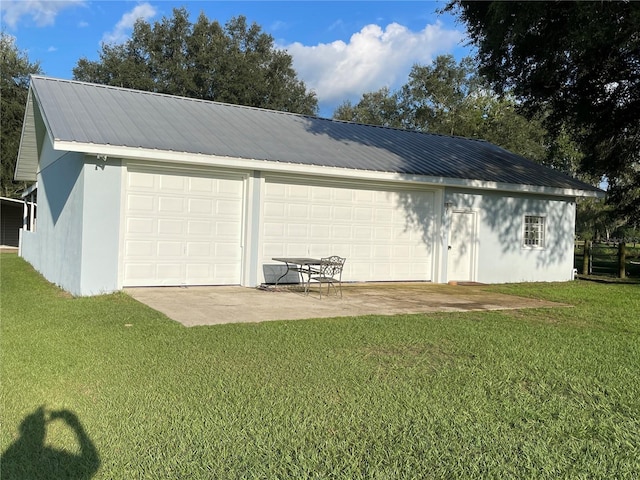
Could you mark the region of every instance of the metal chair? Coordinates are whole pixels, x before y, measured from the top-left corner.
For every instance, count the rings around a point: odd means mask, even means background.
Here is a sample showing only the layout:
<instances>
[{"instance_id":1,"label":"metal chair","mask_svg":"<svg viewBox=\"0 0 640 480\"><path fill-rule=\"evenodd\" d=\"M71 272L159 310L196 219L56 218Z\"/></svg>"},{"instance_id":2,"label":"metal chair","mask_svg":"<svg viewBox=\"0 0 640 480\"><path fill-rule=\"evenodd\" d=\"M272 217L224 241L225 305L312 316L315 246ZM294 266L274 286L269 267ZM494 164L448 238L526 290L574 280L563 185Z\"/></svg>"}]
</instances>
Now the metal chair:
<instances>
[{"instance_id":1,"label":"metal chair","mask_svg":"<svg viewBox=\"0 0 640 480\"><path fill-rule=\"evenodd\" d=\"M319 288L320 300L322 297L322 288L323 284L327 284L327 295L329 295L330 289L332 286L336 292L336 296L339 293L342 299L342 293L341 280L343 268L346 259L338 256L322 257L320 267L317 272L317 276L311 276L310 280L318 282ZM337 283L338 288L335 287Z\"/></svg>"}]
</instances>

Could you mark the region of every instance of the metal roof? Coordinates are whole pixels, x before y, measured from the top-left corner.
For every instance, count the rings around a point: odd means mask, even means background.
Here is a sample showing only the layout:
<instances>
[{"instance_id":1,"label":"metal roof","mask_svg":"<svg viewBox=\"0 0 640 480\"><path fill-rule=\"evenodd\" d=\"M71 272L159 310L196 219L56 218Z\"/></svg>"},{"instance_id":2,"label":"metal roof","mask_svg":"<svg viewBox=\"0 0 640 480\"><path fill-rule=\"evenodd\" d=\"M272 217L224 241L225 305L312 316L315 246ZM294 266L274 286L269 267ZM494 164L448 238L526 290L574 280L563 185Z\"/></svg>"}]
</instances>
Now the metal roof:
<instances>
[{"instance_id":1,"label":"metal roof","mask_svg":"<svg viewBox=\"0 0 640 480\"><path fill-rule=\"evenodd\" d=\"M245 159L421 176L577 190L590 195L600 192L597 188L524 158L485 141L408 131L180 97L81 82L32 76L30 97L35 97L36 105L29 108L31 122L35 124L33 111L39 111L55 147L55 142L65 142L229 157L229 166L233 168L233 159ZM29 159L18 159L27 165Z\"/></svg>"}]
</instances>

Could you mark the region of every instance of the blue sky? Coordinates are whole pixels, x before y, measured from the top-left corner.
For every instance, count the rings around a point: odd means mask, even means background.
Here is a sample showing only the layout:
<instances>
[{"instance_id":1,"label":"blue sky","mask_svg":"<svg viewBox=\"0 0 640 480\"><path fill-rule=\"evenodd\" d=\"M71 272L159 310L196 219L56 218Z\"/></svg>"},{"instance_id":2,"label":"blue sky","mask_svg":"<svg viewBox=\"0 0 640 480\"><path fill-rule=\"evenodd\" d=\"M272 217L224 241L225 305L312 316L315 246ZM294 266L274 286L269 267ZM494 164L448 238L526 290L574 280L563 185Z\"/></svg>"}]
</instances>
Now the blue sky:
<instances>
[{"instance_id":1,"label":"blue sky","mask_svg":"<svg viewBox=\"0 0 640 480\"><path fill-rule=\"evenodd\" d=\"M393 90L405 83L413 63L429 64L437 55L451 53L458 59L472 53L466 44L464 26L456 23L455 18L435 12L445 4L439 1L324 1L167 1L1 0L2 30L15 37L18 48L27 53L31 61L40 61L45 75L71 80L73 68L81 57L97 61L102 42L121 43L129 37L135 19L140 18L152 23L171 16L173 8L185 6L194 22L201 11L211 20L217 20L223 24L233 16L243 15L273 36L277 47L288 51L292 55L297 76L318 95L321 116L331 116L335 108L345 100L357 101L363 93L373 91L386 86Z\"/></svg>"}]
</instances>

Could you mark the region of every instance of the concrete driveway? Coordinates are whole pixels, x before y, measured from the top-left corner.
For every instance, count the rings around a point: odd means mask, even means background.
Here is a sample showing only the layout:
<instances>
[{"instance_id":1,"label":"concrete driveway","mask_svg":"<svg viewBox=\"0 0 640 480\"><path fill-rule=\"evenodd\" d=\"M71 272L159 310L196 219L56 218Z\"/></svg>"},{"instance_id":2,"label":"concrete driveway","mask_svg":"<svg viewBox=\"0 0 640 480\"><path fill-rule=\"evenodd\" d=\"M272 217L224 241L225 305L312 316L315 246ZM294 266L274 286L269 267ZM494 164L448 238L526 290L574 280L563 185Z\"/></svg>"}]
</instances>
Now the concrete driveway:
<instances>
[{"instance_id":1,"label":"concrete driveway","mask_svg":"<svg viewBox=\"0 0 640 480\"><path fill-rule=\"evenodd\" d=\"M356 316L372 314L387 315L444 311L468 311L514 309L560 306L556 303L488 292L482 285L446 285L423 283L366 283L344 285L342 299L333 295L320 299L316 290L307 295L293 287L266 290L234 286L129 288L125 290L130 296L186 326L212 325L216 324Z\"/></svg>"}]
</instances>

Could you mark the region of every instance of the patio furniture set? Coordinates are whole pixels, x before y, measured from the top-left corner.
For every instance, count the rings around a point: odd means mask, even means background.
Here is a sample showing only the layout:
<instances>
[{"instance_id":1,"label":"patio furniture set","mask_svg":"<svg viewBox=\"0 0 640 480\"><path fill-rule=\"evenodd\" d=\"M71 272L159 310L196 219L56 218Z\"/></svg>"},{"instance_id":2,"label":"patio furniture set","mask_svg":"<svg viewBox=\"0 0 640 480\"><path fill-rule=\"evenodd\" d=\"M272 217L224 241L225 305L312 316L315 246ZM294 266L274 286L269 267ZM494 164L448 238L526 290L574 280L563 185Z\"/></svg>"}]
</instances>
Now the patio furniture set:
<instances>
[{"instance_id":1,"label":"patio furniture set","mask_svg":"<svg viewBox=\"0 0 640 480\"><path fill-rule=\"evenodd\" d=\"M292 272L297 274L298 278L304 286L304 292L307 296L312 282L317 282L320 299L322 298L322 291L323 285L327 285L327 294L328 296L332 287L335 293L342 298L342 272L346 259L342 257L333 255L335 256L324 257L319 259L302 257L277 257L272 260L280 262L286 264L286 269L283 274L279 276L275 282L275 287Z\"/></svg>"}]
</instances>

